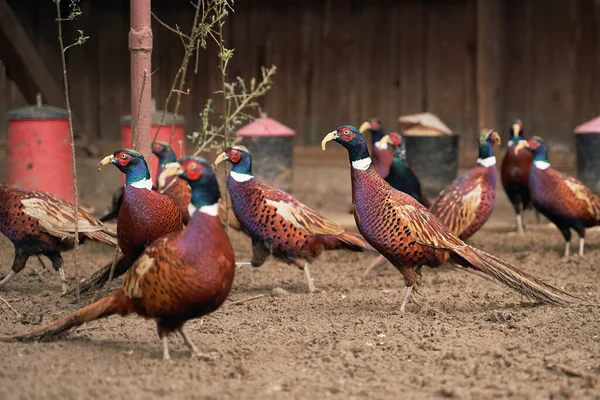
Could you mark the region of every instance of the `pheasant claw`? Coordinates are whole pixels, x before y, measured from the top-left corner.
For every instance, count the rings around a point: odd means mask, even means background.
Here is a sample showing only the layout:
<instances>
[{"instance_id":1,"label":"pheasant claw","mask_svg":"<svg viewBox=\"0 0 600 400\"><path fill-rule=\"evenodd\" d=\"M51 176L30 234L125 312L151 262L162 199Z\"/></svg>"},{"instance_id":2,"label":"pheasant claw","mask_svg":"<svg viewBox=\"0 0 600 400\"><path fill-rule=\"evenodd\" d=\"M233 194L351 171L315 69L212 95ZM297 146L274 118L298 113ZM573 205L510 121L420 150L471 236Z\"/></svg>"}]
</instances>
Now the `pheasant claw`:
<instances>
[{"instance_id":1,"label":"pheasant claw","mask_svg":"<svg viewBox=\"0 0 600 400\"><path fill-rule=\"evenodd\" d=\"M400 310L403 314L406 310L406 306L408 302L410 296L413 290L414 286L415 285L411 286L407 286L406 288L406 291L404 299L400 308Z\"/></svg>"},{"instance_id":2,"label":"pheasant claw","mask_svg":"<svg viewBox=\"0 0 600 400\"><path fill-rule=\"evenodd\" d=\"M314 280L311 278L310 273L308 267L308 262L304 267L303 269L305 277L307 281L309 289L309 293L312 293L316 291L317 290L314 284Z\"/></svg>"}]
</instances>

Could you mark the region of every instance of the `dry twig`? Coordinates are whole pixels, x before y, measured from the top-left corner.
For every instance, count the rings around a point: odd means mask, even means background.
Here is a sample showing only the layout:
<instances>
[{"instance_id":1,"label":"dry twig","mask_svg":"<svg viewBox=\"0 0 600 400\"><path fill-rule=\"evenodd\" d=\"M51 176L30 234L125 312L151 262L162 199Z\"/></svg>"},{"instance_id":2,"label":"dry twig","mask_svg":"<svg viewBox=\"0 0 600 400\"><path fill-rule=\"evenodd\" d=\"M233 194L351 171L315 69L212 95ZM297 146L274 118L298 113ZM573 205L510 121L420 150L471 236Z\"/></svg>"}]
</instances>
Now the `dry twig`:
<instances>
[{"instance_id":1,"label":"dry twig","mask_svg":"<svg viewBox=\"0 0 600 400\"><path fill-rule=\"evenodd\" d=\"M0 295L0 301L1 301L12 311L16 314L18 318L22 318L22 314L20 314L17 310L13 308L9 302L2 297Z\"/></svg>"}]
</instances>

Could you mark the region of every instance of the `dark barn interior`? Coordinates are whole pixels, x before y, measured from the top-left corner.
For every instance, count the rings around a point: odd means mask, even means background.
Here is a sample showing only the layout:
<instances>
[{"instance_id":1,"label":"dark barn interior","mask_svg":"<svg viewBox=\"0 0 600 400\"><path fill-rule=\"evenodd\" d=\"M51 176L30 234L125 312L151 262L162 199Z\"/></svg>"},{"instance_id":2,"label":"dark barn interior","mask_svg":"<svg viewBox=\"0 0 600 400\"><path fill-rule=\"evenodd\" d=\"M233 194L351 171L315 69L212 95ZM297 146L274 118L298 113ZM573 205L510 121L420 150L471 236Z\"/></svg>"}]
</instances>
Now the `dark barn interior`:
<instances>
[{"instance_id":1,"label":"dark barn interior","mask_svg":"<svg viewBox=\"0 0 600 400\"><path fill-rule=\"evenodd\" d=\"M261 103L268 115L297 130L298 145L316 145L324 133L343 123L357 123L368 117L378 116L389 129L397 129L397 116L424 111L434 112L450 127L461 135L462 152L475 149L475 135L481 127L494 127L504 134L510 119L522 117L528 132L544 134L555 153L573 151L573 127L600 114L600 4L596 1L529 0L485 1L468 0L388 1L258 1L238 0L228 27L229 47L236 49L230 75L259 76L261 65L277 64L274 88ZM81 28L90 38L86 44L67 53L73 109L88 137L111 141L120 138L119 117L129 113L129 55L126 38L129 27L129 1L82 1L83 16L72 26L65 26L66 39L76 37L75 29ZM59 55L53 11L53 2L9 0L8 4L41 57L57 87L61 82ZM152 94L159 106L163 103L180 62L182 51L178 37L153 20L154 49ZM187 79L190 95L183 98L181 113L187 117L187 132L194 131L199 121L198 114L208 97L213 95L219 78L215 50L199 53L196 74L190 74ZM19 81L19 71L11 71L12 59L0 63L0 118L5 118L5 111L33 101L37 89ZM154 0L152 5L154 13L165 22L187 30L192 18L189 3ZM0 135L5 136L6 121L0 120Z\"/></svg>"}]
</instances>

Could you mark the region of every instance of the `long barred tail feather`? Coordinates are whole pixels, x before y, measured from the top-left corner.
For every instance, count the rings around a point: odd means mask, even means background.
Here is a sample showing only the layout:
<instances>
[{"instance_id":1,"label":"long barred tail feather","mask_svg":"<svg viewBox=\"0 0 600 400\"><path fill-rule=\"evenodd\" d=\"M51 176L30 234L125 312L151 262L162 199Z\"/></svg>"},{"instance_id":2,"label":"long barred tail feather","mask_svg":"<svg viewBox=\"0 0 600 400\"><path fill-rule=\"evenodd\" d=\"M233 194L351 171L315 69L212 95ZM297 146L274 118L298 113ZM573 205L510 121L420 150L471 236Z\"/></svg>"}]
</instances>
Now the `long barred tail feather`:
<instances>
[{"instance_id":1,"label":"long barred tail feather","mask_svg":"<svg viewBox=\"0 0 600 400\"><path fill-rule=\"evenodd\" d=\"M79 285L80 294L87 294L92 293L101 288L109 279L113 261L111 260ZM113 278L116 278L124 274L130 268L133 263L130 259L126 258L121 254L117 259ZM74 287L64 294L67 295L75 295L77 288Z\"/></svg>"},{"instance_id":2,"label":"long barred tail feather","mask_svg":"<svg viewBox=\"0 0 600 400\"><path fill-rule=\"evenodd\" d=\"M77 311L44 326L27 334L17 335L10 337L0 337L0 341L33 341L53 339L87 322L107 317L115 314L126 315L133 311L132 303L130 298L126 297L122 290L118 289L109 295Z\"/></svg>"},{"instance_id":3,"label":"long barred tail feather","mask_svg":"<svg viewBox=\"0 0 600 400\"><path fill-rule=\"evenodd\" d=\"M574 299L582 300L570 294L553 286L549 285L520 269L490 254L470 246L455 251L455 260L453 256L453 261L462 266L474 269L487 275L506 285L520 293L543 303L564 306L572 304Z\"/></svg>"},{"instance_id":4,"label":"long barred tail feather","mask_svg":"<svg viewBox=\"0 0 600 400\"><path fill-rule=\"evenodd\" d=\"M361 235L353 232L345 231L339 234L325 235L319 235L319 236L323 243L326 250L332 250L343 249L360 252L364 251L377 252Z\"/></svg>"}]
</instances>

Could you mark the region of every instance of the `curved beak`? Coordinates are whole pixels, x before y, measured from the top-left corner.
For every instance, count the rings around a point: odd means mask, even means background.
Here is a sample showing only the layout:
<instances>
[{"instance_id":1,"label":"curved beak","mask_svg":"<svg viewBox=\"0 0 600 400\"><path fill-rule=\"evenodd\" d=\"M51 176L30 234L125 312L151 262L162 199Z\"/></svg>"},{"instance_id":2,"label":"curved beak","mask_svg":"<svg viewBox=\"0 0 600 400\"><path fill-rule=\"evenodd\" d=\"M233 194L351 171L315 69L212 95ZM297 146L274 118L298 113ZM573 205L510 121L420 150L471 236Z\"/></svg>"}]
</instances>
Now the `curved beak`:
<instances>
[{"instance_id":1,"label":"curved beak","mask_svg":"<svg viewBox=\"0 0 600 400\"><path fill-rule=\"evenodd\" d=\"M496 131L494 131L490 134L492 135L492 139L495 144L500 145L501 143L501 138L498 132Z\"/></svg>"},{"instance_id":2,"label":"curved beak","mask_svg":"<svg viewBox=\"0 0 600 400\"><path fill-rule=\"evenodd\" d=\"M114 157L113 155L109 155L109 156L104 157L100 162L97 167L97 171L99 172L101 171L103 166L109 164L110 164L114 161Z\"/></svg>"},{"instance_id":3,"label":"curved beak","mask_svg":"<svg viewBox=\"0 0 600 400\"><path fill-rule=\"evenodd\" d=\"M359 128L359 130L361 133L365 133L366 131L371 129L371 126L369 122L368 121L364 121Z\"/></svg>"},{"instance_id":4,"label":"curved beak","mask_svg":"<svg viewBox=\"0 0 600 400\"><path fill-rule=\"evenodd\" d=\"M381 140L375 143L375 147L380 150L384 150L388 148L388 144L391 143L391 139L389 135L385 135Z\"/></svg>"},{"instance_id":5,"label":"curved beak","mask_svg":"<svg viewBox=\"0 0 600 400\"><path fill-rule=\"evenodd\" d=\"M229 159L225 151L224 153L219 154L215 160L213 164L216 170L217 165L224 161L225 161Z\"/></svg>"},{"instance_id":6,"label":"curved beak","mask_svg":"<svg viewBox=\"0 0 600 400\"><path fill-rule=\"evenodd\" d=\"M521 126L518 124L514 124L512 125L513 135L514 137L518 137L521 131Z\"/></svg>"},{"instance_id":7,"label":"curved beak","mask_svg":"<svg viewBox=\"0 0 600 400\"><path fill-rule=\"evenodd\" d=\"M329 133L323 138L323 139L321 143L322 150L325 151L326 149L326 143L337 138L338 136L337 131L333 131Z\"/></svg>"},{"instance_id":8,"label":"curved beak","mask_svg":"<svg viewBox=\"0 0 600 400\"><path fill-rule=\"evenodd\" d=\"M525 140L521 140L515 145L514 152L515 156L519 151L524 148L530 148L529 143Z\"/></svg>"},{"instance_id":9,"label":"curved beak","mask_svg":"<svg viewBox=\"0 0 600 400\"><path fill-rule=\"evenodd\" d=\"M177 176L183 174L184 171L179 163L173 163L172 165L164 169L161 173L158 178L158 188L161 189L165 187L167 178L168 178L172 176Z\"/></svg>"}]
</instances>

